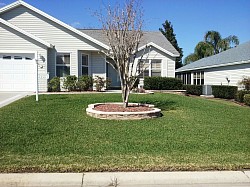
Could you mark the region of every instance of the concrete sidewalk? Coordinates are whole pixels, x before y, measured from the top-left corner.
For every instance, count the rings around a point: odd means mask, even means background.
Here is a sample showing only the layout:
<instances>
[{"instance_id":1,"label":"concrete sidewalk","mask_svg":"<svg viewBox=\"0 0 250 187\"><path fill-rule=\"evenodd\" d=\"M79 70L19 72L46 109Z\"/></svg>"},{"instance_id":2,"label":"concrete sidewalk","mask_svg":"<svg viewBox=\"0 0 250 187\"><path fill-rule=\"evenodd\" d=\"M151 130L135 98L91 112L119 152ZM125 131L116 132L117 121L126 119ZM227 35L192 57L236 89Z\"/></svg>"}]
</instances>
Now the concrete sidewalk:
<instances>
[{"instance_id":1,"label":"concrete sidewalk","mask_svg":"<svg viewBox=\"0 0 250 187\"><path fill-rule=\"evenodd\" d=\"M0 108L7 105L24 97L30 95L34 94L30 92L0 92Z\"/></svg>"},{"instance_id":2,"label":"concrete sidewalk","mask_svg":"<svg viewBox=\"0 0 250 187\"><path fill-rule=\"evenodd\" d=\"M185 187L183 186L192 187L205 187L220 186L225 187L250 186L250 171L208 171L206 172L111 172L89 173L41 173L19 174L0 174L0 187L47 187L51 186L56 187L106 187L110 186L125 187L155 187L176 186Z\"/></svg>"}]
</instances>

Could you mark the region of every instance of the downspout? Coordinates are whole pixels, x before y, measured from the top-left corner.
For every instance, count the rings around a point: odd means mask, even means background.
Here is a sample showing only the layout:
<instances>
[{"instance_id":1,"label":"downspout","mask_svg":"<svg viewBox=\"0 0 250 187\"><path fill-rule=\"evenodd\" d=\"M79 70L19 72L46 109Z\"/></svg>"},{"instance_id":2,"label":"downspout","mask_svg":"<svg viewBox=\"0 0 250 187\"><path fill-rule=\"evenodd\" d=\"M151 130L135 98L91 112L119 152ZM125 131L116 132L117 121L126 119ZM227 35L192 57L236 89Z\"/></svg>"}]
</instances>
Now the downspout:
<instances>
[{"instance_id":1,"label":"downspout","mask_svg":"<svg viewBox=\"0 0 250 187\"><path fill-rule=\"evenodd\" d=\"M39 98L38 100L38 53L37 51L35 56L36 66L36 100L38 103Z\"/></svg>"}]
</instances>

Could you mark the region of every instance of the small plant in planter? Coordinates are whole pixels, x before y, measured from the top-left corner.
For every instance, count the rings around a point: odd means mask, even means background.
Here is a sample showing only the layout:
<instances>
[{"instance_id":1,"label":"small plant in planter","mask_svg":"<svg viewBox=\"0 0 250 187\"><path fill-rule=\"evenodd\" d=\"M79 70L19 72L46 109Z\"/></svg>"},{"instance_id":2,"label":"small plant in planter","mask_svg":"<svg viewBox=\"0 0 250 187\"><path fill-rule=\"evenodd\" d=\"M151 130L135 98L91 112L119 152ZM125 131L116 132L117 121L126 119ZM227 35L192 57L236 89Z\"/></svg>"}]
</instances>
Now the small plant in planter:
<instances>
[{"instance_id":1,"label":"small plant in planter","mask_svg":"<svg viewBox=\"0 0 250 187\"><path fill-rule=\"evenodd\" d=\"M96 76L93 82L94 82L94 85L96 89L96 91L100 92L104 90L103 89L105 88L105 85L107 89L110 85L111 84L111 80L107 78L106 81L104 77Z\"/></svg>"}]
</instances>

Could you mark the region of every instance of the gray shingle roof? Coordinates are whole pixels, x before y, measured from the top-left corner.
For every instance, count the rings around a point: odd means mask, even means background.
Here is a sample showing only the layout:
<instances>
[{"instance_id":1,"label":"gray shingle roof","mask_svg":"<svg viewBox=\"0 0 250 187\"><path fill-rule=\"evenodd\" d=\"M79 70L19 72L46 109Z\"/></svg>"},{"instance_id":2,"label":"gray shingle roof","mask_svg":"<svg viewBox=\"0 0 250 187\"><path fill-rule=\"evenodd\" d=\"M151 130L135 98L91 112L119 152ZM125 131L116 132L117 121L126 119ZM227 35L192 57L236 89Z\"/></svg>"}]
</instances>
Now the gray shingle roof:
<instances>
[{"instance_id":1,"label":"gray shingle roof","mask_svg":"<svg viewBox=\"0 0 250 187\"><path fill-rule=\"evenodd\" d=\"M201 59L197 61L191 63L178 69L176 69L176 72L191 71L189 70L198 69L203 69L211 67L209 66L214 66L225 65L230 63L246 61L250 60L250 41L247 42L242 44L237 46L238 47L232 48L230 49L215 55Z\"/></svg>"},{"instance_id":2,"label":"gray shingle roof","mask_svg":"<svg viewBox=\"0 0 250 187\"><path fill-rule=\"evenodd\" d=\"M179 55L178 51L172 46L172 45L165 37L160 31L143 31L143 35L140 43L139 48L151 42L155 43L155 44L164 49L175 55ZM104 33L101 29L79 29L80 31L101 42L107 45L109 45L108 42L108 40Z\"/></svg>"}]
</instances>

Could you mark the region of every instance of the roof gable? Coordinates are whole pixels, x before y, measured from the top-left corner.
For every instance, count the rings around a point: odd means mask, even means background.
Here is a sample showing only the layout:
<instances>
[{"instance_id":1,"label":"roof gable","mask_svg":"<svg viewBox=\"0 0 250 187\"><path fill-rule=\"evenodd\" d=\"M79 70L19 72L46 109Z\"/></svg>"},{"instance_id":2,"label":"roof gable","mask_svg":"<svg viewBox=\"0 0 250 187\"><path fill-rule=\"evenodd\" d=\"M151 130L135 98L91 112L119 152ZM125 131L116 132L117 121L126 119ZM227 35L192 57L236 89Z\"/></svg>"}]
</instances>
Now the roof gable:
<instances>
[{"instance_id":1,"label":"roof gable","mask_svg":"<svg viewBox=\"0 0 250 187\"><path fill-rule=\"evenodd\" d=\"M250 41L247 42L242 44L237 46L237 47L229 49L218 54L208 57L207 57L191 63L180 68L176 70L176 72L191 71L189 70L203 69L215 67L232 65L237 64L249 63L250 61Z\"/></svg>"},{"instance_id":2,"label":"roof gable","mask_svg":"<svg viewBox=\"0 0 250 187\"><path fill-rule=\"evenodd\" d=\"M19 6L23 6L29 9L46 18L71 31L85 38L102 47L106 49L109 49L109 46L99 41L76 29L70 26L55 18L36 8L23 1L20 0L15 2L0 9L0 14L15 8Z\"/></svg>"},{"instance_id":3,"label":"roof gable","mask_svg":"<svg viewBox=\"0 0 250 187\"><path fill-rule=\"evenodd\" d=\"M23 35L27 36L32 39L44 45L49 48L52 48L53 46L53 45L33 35L21 29L10 23L6 21L1 18L0 19L0 23L1 23L6 26L11 28L19 32L20 33L25 34Z\"/></svg>"}]
</instances>

